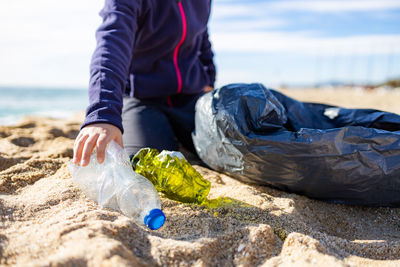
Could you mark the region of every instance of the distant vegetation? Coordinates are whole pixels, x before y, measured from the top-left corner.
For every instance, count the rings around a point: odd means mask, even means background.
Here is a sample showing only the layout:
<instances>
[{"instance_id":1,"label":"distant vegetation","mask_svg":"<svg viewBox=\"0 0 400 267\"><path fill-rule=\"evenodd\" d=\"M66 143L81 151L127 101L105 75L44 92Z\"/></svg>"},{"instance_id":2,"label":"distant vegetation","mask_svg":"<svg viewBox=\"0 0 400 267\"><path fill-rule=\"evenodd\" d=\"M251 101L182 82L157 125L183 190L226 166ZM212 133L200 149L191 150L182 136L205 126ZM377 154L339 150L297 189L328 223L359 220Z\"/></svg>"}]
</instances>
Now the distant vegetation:
<instances>
[{"instance_id":1,"label":"distant vegetation","mask_svg":"<svg viewBox=\"0 0 400 267\"><path fill-rule=\"evenodd\" d=\"M392 79L385 82L379 85L382 86L388 86L396 88L396 87L400 87L400 78L396 78L398 79Z\"/></svg>"}]
</instances>

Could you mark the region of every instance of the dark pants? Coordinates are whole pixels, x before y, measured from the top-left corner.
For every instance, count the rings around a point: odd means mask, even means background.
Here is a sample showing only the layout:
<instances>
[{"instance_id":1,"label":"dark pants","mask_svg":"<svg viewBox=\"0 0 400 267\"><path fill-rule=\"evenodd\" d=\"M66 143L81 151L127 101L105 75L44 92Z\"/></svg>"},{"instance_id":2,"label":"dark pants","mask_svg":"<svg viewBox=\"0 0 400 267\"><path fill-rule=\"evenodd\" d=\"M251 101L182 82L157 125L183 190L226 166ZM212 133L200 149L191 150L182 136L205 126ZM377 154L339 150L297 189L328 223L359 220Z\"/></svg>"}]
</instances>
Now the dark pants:
<instances>
[{"instance_id":1,"label":"dark pants","mask_svg":"<svg viewBox=\"0 0 400 267\"><path fill-rule=\"evenodd\" d=\"M139 150L144 147L156 148L160 151L164 149L177 151L180 143L188 150L195 154L191 133L194 129L194 123L195 105L197 100L202 94L196 95L178 95L170 96L169 101L167 97L146 99L142 100L126 96L123 100L123 104L122 117L124 130L123 141L125 148L129 155L133 155Z\"/></svg>"}]
</instances>

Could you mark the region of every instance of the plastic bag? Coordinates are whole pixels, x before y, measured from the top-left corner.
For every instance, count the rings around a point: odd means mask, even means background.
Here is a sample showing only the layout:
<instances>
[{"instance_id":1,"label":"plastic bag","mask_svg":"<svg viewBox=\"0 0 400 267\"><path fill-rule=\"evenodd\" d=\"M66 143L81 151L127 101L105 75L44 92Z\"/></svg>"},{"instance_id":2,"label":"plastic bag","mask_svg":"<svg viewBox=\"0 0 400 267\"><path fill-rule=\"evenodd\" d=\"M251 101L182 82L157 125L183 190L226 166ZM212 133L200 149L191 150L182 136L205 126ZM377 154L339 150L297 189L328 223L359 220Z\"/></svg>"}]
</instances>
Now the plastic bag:
<instances>
[{"instance_id":1,"label":"plastic bag","mask_svg":"<svg viewBox=\"0 0 400 267\"><path fill-rule=\"evenodd\" d=\"M276 91L267 89L260 84L230 84L205 95L197 101L193 139L198 154L205 163L217 171L225 172L240 180L261 185L269 185L287 191L306 195L310 197L338 203L384 206L400 206L400 115L369 109L347 109L328 105L299 102Z\"/></svg>"}]
</instances>

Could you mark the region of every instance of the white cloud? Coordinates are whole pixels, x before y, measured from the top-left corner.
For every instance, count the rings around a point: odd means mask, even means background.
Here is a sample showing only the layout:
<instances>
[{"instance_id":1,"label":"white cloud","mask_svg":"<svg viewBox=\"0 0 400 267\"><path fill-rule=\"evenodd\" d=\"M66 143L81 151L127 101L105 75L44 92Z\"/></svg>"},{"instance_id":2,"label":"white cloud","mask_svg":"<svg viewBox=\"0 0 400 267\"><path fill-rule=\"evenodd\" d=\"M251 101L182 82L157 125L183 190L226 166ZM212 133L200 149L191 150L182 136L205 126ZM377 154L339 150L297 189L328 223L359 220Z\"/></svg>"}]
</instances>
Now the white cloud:
<instances>
[{"instance_id":1,"label":"white cloud","mask_svg":"<svg viewBox=\"0 0 400 267\"><path fill-rule=\"evenodd\" d=\"M212 17L216 19L221 19L229 17L233 17L247 15L247 16L252 13L253 8L251 5L237 4L226 4L220 3L217 1L215 1L212 7Z\"/></svg>"},{"instance_id":2,"label":"white cloud","mask_svg":"<svg viewBox=\"0 0 400 267\"><path fill-rule=\"evenodd\" d=\"M252 30L257 29L262 30L274 28L287 25L289 20L266 14L269 11L259 7L264 5L262 4L255 5L250 3L249 5L239 4L226 4L215 2L212 8L212 12L209 25L215 31L220 31L222 32L231 31Z\"/></svg>"},{"instance_id":3,"label":"white cloud","mask_svg":"<svg viewBox=\"0 0 400 267\"><path fill-rule=\"evenodd\" d=\"M400 8L400 1L386 0L377 1L363 0L309 1L242 1L216 0L214 4L210 27L211 37L216 53L223 52L264 52L320 54L329 56L336 55L347 55L356 54L360 55L400 53L400 34L384 35L370 35L339 37L321 37L319 32L305 31L299 32L273 30L282 26L290 29L290 24L296 22L290 21L290 17L276 14L286 11L325 12L347 12L358 11L373 12L390 10L394 8Z\"/></svg>"},{"instance_id":4,"label":"white cloud","mask_svg":"<svg viewBox=\"0 0 400 267\"><path fill-rule=\"evenodd\" d=\"M1 60L0 69L0 84L42 85L79 86L86 86L89 76L89 63L91 54L95 47L95 30L100 25L101 19L98 14L104 2L103 0L87 0L83 1L75 0L63 2L48 0L1 0L0 5L0 30L1 34L0 45L0 56Z\"/></svg>"},{"instance_id":5,"label":"white cloud","mask_svg":"<svg viewBox=\"0 0 400 267\"><path fill-rule=\"evenodd\" d=\"M0 0L0 84L75 86L85 87L89 78L89 66L90 58L95 46L95 30L100 25L101 19L98 14L105 0L73 0L61 2L52 0ZM336 38L321 38L310 32L299 32L295 33L272 31L273 28L287 25L289 19L276 16L278 10L302 10L316 12L363 11L389 10L400 6L400 1L309 1L281 1L247 2L243 0L238 5L231 2L216 0L214 4L211 25L211 37L216 53L231 52L256 53L260 52L324 54L341 54L400 53L400 35L371 35ZM254 75L250 69L244 74L240 71L244 80L254 80ZM237 76L236 71L232 70L232 77Z\"/></svg>"},{"instance_id":6,"label":"white cloud","mask_svg":"<svg viewBox=\"0 0 400 267\"><path fill-rule=\"evenodd\" d=\"M268 29L270 29L287 25L287 20L277 19L251 18L249 19L226 20L216 21L214 24L214 21L210 23L210 28L215 32L229 32L246 31L257 30L262 31Z\"/></svg>"},{"instance_id":7,"label":"white cloud","mask_svg":"<svg viewBox=\"0 0 400 267\"><path fill-rule=\"evenodd\" d=\"M400 9L400 1L396 0L341 0L331 1L278 1L272 2L267 5L270 8L280 10L287 10L304 11L329 13L334 12L351 12L378 11L396 9L394 8Z\"/></svg>"},{"instance_id":8,"label":"white cloud","mask_svg":"<svg viewBox=\"0 0 400 267\"><path fill-rule=\"evenodd\" d=\"M277 12L290 11L304 11L322 13L352 12L387 11L400 8L400 1L396 0L323 0L325 1L317 0L309 1L301 0L267 1L257 2L253 1L245 2L243 1L237 2L218 0L214 2L214 12L216 16L221 17L245 15L252 16L262 13L272 15Z\"/></svg>"},{"instance_id":9,"label":"white cloud","mask_svg":"<svg viewBox=\"0 0 400 267\"><path fill-rule=\"evenodd\" d=\"M378 54L387 54L400 53L400 34L388 35L371 35L344 37L317 37L313 36L308 33L276 32L243 31L234 33L230 32L226 33L217 33L210 36L216 53L221 52L274 52L308 54L344 55L359 54L363 55Z\"/></svg>"}]
</instances>

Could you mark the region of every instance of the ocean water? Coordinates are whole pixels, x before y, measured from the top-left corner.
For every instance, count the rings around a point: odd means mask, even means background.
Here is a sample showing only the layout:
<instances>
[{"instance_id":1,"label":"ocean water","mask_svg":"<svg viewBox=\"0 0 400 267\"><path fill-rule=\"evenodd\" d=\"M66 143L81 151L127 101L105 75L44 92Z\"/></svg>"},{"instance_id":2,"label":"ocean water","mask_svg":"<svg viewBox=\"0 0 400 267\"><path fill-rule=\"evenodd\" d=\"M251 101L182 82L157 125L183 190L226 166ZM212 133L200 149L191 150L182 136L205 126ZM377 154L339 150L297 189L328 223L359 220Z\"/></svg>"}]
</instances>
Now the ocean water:
<instances>
[{"instance_id":1,"label":"ocean water","mask_svg":"<svg viewBox=\"0 0 400 267\"><path fill-rule=\"evenodd\" d=\"M88 97L87 90L72 89L30 88L6 87L0 87L0 125L12 125L18 123L24 116L31 115L37 115L55 118L68 118L77 112L85 110L88 104Z\"/></svg>"}]
</instances>

